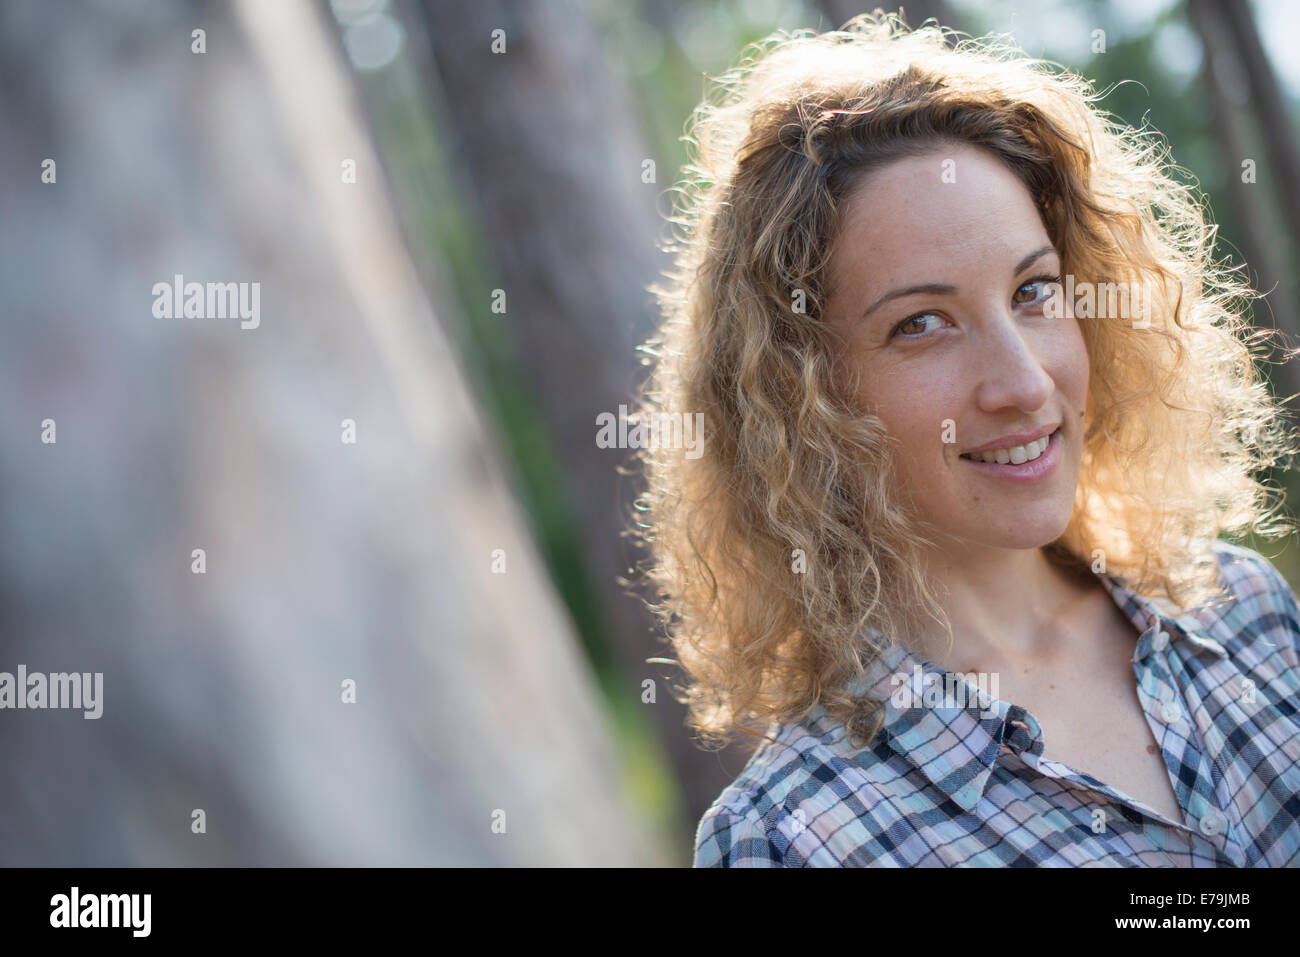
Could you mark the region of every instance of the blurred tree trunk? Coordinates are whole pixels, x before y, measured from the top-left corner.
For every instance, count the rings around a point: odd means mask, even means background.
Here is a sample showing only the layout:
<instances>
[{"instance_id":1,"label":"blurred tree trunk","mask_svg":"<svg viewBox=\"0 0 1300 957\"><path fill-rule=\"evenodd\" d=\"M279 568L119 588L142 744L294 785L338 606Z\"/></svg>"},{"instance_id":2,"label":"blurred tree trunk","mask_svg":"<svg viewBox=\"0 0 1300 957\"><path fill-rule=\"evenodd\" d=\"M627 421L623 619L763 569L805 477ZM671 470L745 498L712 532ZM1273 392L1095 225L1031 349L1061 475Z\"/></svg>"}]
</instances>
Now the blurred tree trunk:
<instances>
[{"instance_id":1,"label":"blurred tree trunk","mask_svg":"<svg viewBox=\"0 0 1300 957\"><path fill-rule=\"evenodd\" d=\"M1274 181L1282 187L1277 190L1284 213L1283 222L1296 248L1300 249L1300 174L1300 146L1297 142L1291 117L1269 58L1263 47L1250 7L1244 0L1226 0L1220 10L1220 19L1226 27L1227 37L1232 43L1251 90L1251 102L1257 117L1261 133L1276 173Z\"/></svg>"},{"instance_id":2,"label":"blurred tree trunk","mask_svg":"<svg viewBox=\"0 0 1300 957\"><path fill-rule=\"evenodd\" d=\"M615 647L628 677L624 692L640 706L643 679L654 678L658 692L650 713L684 786L685 812L694 822L738 772L752 747L709 753L697 749L685 724L686 710L670 696L665 676L677 681L677 671L646 664L647 659L671 654L641 601L626 592L619 582L639 556L623 539L640 486L639 475L620 480L619 467L629 465L628 451L596 447L597 416L629 402L644 372L635 349L655 328L655 306L646 288L664 266L654 242L668 226L656 212L655 197L669 187L676 171L658 163L651 181L642 180L652 153L643 139L633 98L604 66L604 49L582 6L566 1L521 4L492 0L465 5L426 0L416 5L432 49L430 91L443 101L475 213L509 303L502 333L511 336L564 465L583 548ZM495 35L505 52L492 52Z\"/></svg>"},{"instance_id":3,"label":"blurred tree trunk","mask_svg":"<svg viewBox=\"0 0 1300 957\"><path fill-rule=\"evenodd\" d=\"M313 5L276 3L89 6L57 2L0 6L0 208L0 275L8 315L0 331L0 480L7 522L0 544L0 670L102 672L103 716L33 710L0 712L0 865L594 865L666 862L623 808L606 721L565 614L550 587L457 366L399 239L349 80ZM152 287L179 274L188 282L259 282L260 320L155 318ZM56 160L56 182L41 183L43 159ZM193 29L205 30L206 52L191 52ZM41 442L44 419L55 420L56 443ZM193 810L203 809L207 831L193 833ZM344 180L345 161L355 161L356 183Z\"/></svg>"},{"instance_id":4,"label":"blurred tree trunk","mask_svg":"<svg viewBox=\"0 0 1300 957\"><path fill-rule=\"evenodd\" d=\"M1264 182L1243 182L1241 162L1248 157L1246 132L1240 116L1250 110L1229 95L1230 77L1244 82L1240 60L1236 57L1226 20L1231 20L1217 4L1203 0L1188 0L1187 13L1202 42L1204 54L1202 84L1208 103L1224 180L1230 191L1244 255L1259 289L1270 294L1261 302L1252 304L1256 323L1270 322L1294 342L1300 334L1300 318L1291 289L1285 245L1281 250L1270 231L1265 213L1268 187ZM1300 370L1294 361L1269 368L1282 398L1300 393ZM1275 167L1276 178L1280 179L1283 169ZM1267 125L1267 116L1260 116L1261 123ZM1296 409L1294 397L1288 407Z\"/></svg>"}]
</instances>

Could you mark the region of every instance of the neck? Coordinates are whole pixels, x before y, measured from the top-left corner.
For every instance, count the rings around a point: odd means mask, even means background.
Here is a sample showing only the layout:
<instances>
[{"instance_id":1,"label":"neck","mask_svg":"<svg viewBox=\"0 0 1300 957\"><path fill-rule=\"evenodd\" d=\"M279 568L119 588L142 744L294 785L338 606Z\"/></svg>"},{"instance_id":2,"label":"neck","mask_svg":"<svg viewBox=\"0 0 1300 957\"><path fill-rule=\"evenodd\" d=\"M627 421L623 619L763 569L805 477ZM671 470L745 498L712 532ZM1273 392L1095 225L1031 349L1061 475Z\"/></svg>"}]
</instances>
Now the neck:
<instances>
[{"instance_id":1,"label":"neck","mask_svg":"<svg viewBox=\"0 0 1300 957\"><path fill-rule=\"evenodd\" d=\"M936 623L933 629L904 644L938 664L967 670L966 663L992 660L1032 666L1045 664L1058 656L1066 639L1064 623L1099 586L1086 569L1069 568L1041 548L1013 549L969 545L962 548L945 547L928 555L927 572L952 626L954 640L949 653L947 635Z\"/></svg>"}]
</instances>

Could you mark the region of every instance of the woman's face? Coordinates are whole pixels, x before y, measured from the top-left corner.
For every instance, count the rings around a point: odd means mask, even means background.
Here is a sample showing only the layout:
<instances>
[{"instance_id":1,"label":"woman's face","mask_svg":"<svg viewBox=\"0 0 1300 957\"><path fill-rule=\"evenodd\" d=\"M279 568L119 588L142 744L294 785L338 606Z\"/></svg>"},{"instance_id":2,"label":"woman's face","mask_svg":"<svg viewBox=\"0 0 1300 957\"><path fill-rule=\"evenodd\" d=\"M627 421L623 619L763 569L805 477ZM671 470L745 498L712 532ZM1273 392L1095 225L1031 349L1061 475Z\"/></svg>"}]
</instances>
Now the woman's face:
<instances>
[{"instance_id":1,"label":"woman's face","mask_svg":"<svg viewBox=\"0 0 1300 957\"><path fill-rule=\"evenodd\" d=\"M1064 318L1049 318L1042 307L1063 267L1026 188L996 156L972 146L951 146L888 164L858 183L845 205L842 231L830 262L832 298L827 302L826 319L839 343L839 382L899 441L904 488L922 517L949 539L944 545L1031 549L1051 542L1064 531L1071 514L1080 463L1088 381L1088 356L1079 326L1063 302ZM985 464L971 451L1011 447L1002 464ZM1049 445L1036 461L1015 462L1040 451L1029 439L1051 435Z\"/></svg>"}]
</instances>

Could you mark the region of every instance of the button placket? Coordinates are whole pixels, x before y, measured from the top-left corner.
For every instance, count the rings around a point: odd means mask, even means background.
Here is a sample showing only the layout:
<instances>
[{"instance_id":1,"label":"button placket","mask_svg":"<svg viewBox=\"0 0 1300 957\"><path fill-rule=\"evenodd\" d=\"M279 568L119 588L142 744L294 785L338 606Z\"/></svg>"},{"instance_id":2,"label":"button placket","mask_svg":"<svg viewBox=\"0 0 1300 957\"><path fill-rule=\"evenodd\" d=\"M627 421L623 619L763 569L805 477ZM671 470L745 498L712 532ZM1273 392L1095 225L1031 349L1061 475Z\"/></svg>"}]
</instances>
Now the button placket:
<instances>
[{"instance_id":1,"label":"button placket","mask_svg":"<svg viewBox=\"0 0 1300 957\"><path fill-rule=\"evenodd\" d=\"M1211 809L1199 819L1198 827L1202 834L1208 837L1213 837L1223 833L1226 829L1227 822L1226 816L1217 810Z\"/></svg>"},{"instance_id":2,"label":"button placket","mask_svg":"<svg viewBox=\"0 0 1300 957\"><path fill-rule=\"evenodd\" d=\"M1172 686L1168 686L1160 673L1166 670L1152 662L1146 662L1149 669L1147 673L1152 680L1153 686L1152 690L1147 692L1159 706L1158 713L1162 722L1167 725L1176 723L1182 719L1183 711L1177 700L1177 695ZM1150 647L1152 652L1163 652L1169 646L1170 634L1157 619L1157 631L1151 640ZM1143 690L1139 682L1139 691Z\"/></svg>"}]
</instances>

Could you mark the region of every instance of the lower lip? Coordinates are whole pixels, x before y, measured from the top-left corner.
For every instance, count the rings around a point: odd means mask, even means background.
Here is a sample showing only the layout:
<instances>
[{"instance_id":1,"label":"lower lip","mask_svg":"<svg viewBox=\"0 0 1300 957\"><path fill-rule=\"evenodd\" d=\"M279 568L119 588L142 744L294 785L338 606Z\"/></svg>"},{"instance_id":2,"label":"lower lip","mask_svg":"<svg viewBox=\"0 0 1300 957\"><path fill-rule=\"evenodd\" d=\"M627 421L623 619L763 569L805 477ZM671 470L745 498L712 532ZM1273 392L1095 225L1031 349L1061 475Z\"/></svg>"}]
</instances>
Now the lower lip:
<instances>
[{"instance_id":1,"label":"lower lip","mask_svg":"<svg viewBox=\"0 0 1300 957\"><path fill-rule=\"evenodd\" d=\"M1015 481L1030 482L1046 477L1054 471L1061 457L1061 434L1059 429L1050 436L1048 447L1044 453L1034 460L1018 465L986 462L962 457L961 461L991 476Z\"/></svg>"}]
</instances>

